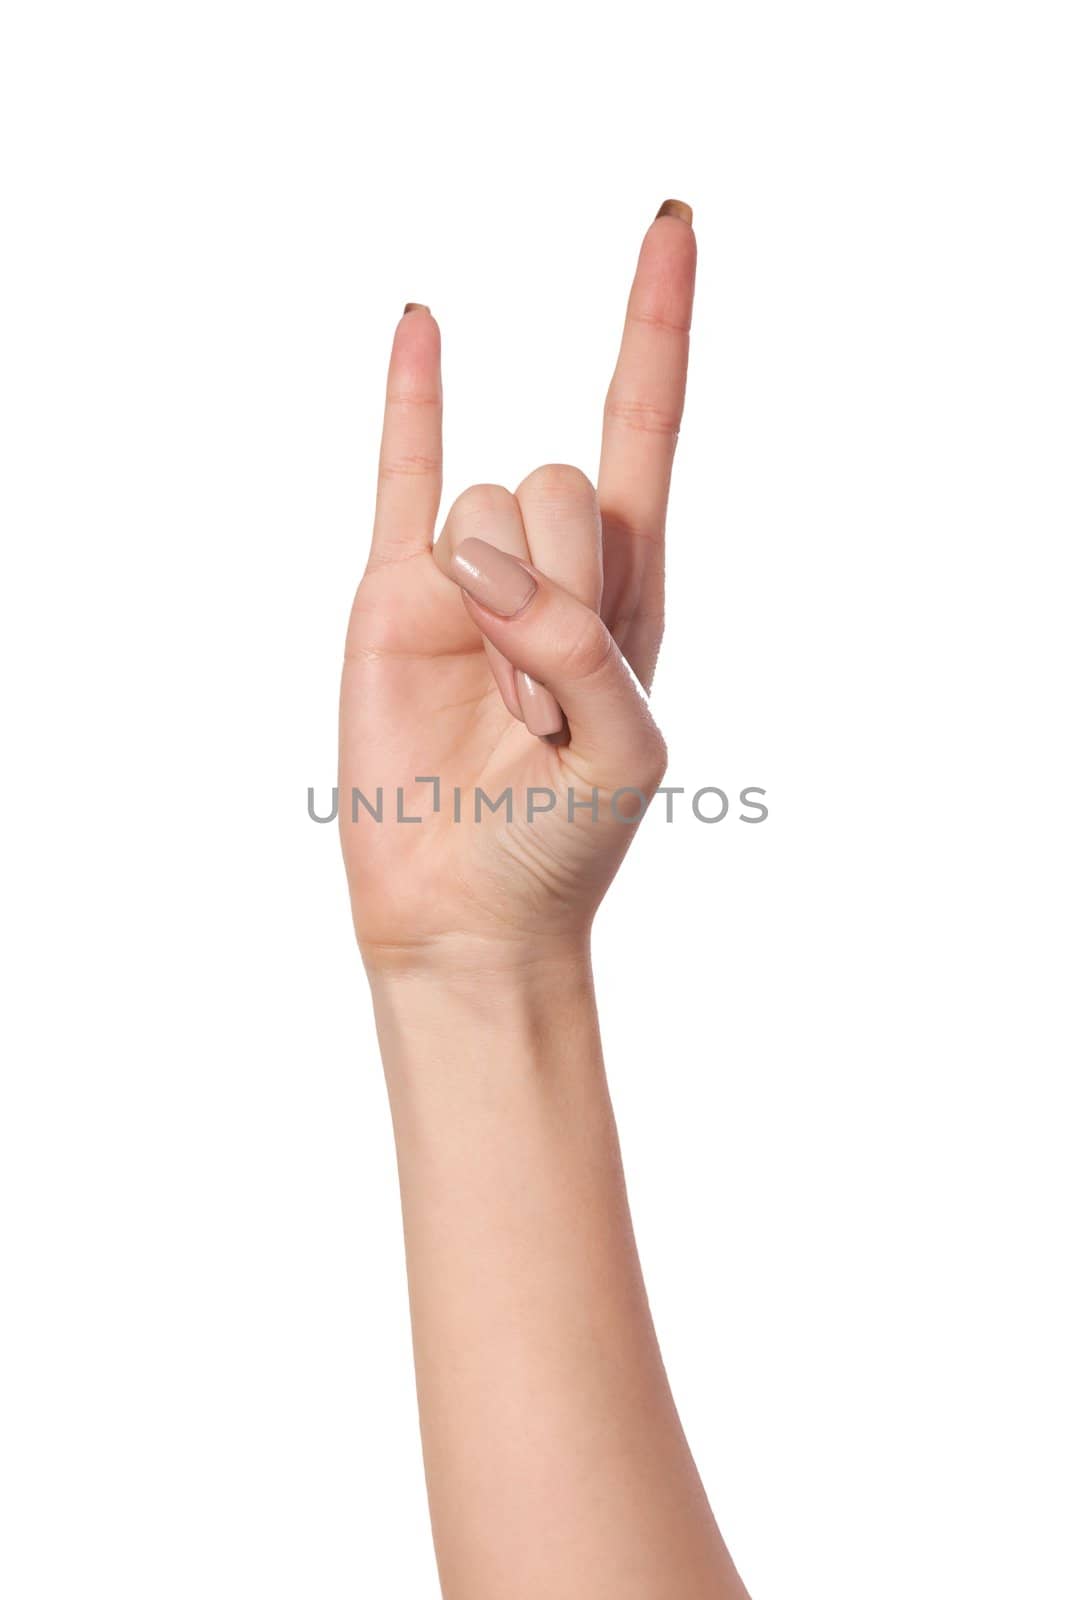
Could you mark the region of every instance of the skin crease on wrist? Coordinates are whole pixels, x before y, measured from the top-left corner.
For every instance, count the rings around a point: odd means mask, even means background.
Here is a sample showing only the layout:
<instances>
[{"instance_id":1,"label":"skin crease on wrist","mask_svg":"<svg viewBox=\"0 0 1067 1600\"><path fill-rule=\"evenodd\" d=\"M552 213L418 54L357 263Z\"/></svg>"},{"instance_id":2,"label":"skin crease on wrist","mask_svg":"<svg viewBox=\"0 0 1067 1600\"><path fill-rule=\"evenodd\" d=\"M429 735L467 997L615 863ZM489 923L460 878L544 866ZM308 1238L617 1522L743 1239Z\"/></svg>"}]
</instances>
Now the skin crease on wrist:
<instances>
[{"instance_id":1,"label":"skin crease on wrist","mask_svg":"<svg viewBox=\"0 0 1067 1600\"><path fill-rule=\"evenodd\" d=\"M372 544L349 622L342 686L340 792L398 797L374 819L341 806L342 841L357 935L370 982L396 1137L421 1433L435 1546L445 1600L746 1600L710 1509L674 1407L651 1321L634 1240L601 1047L589 950L593 917L635 834L634 818L597 809L596 796L628 788L648 801L665 773L666 750L647 703L663 626L663 556L668 492L684 396L697 253L690 206L664 201L641 243L616 369L607 388L598 483L571 465L538 466L515 489L476 483L457 497L434 540L441 490L441 334L428 306L409 301L395 332L388 374ZM535 792L554 801L531 814L525 804ZM478 793L498 803L474 817Z\"/></svg>"}]
</instances>

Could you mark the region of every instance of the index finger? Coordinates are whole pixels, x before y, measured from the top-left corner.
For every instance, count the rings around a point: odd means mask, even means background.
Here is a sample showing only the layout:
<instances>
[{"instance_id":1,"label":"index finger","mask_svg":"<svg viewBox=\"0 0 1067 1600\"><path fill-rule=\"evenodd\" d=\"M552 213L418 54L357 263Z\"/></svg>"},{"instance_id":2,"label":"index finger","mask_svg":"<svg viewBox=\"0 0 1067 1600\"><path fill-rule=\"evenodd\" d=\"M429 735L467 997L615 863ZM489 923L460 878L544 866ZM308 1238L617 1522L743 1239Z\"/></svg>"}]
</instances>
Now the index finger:
<instances>
[{"instance_id":1,"label":"index finger","mask_svg":"<svg viewBox=\"0 0 1067 1600\"><path fill-rule=\"evenodd\" d=\"M395 333L389 367L378 476L378 493L370 557L372 565L398 560L431 548L442 483L442 412L440 332L427 306L409 303Z\"/></svg>"},{"instance_id":2,"label":"index finger","mask_svg":"<svg viewBox=\"0 0 1067 1600\"><path fill-rule=\"evenodd\" d=\"M620 351L605 405L598 491L604 528L605 583L604 614L640 679L650 678L662 622L663 545L671 471L684 403L696 261L696 243L688 204L672 200L665 202L644 238L628 303Z\"/></svg>"}]
</instances>

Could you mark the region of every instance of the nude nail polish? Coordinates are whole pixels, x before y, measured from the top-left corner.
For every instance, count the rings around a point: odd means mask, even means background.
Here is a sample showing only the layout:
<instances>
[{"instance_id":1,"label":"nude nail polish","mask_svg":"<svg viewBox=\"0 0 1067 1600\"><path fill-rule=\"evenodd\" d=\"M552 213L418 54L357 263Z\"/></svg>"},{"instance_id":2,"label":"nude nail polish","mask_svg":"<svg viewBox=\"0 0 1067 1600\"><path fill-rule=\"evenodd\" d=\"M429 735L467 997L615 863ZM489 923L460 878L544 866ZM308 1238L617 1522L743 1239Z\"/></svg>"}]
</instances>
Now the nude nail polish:
<instances>
[{"instance_id":1,"label":"nude nail polish","mask_svg":"<svg viewBox=\"0 0 1067 1600\"><path fill-rule=\"evenodd\" d=\"M531 733L541 737L557 733L563 728L563 716L560 706L549 690L525 672L516 671L516 683L519 703L527 727Z\"/></svg>"},{"instance_id":2,"label":"nude nail polish","mask_svg":"<svg viewBox=\"0 0 1067 1600\"><path fill-rule=\"evenodd\" d=\"M674 217L691 226L693 217L692 207L683 201L675 199L668 199L663 202L656 215L657 219L666 216Z\"/></svg>"},{"instance_id":3,"label":"nude nail polish","mask_svg":"<svg viewBox=\"0 0 1067 1600\"><path fill-rule=\"evenodd\" d=\"M429 312L429 306L421 303L413 302L407 302L404 307L404 315L414 311L424 310Z\"/></svg>"},{"instance_id":4,"label":"nude nail polish","mask_svg":"<svg viewBox=\"0 0 1067 1600\"><path fill-rule=\"evenodd\" d=\"M478 538L470 538L463 541L453 553L451 563L453 577L460 587L475 600L501 617L514 617L529 604L537 590L537 581L515 558Z\"/></svg>"}]
</instances>

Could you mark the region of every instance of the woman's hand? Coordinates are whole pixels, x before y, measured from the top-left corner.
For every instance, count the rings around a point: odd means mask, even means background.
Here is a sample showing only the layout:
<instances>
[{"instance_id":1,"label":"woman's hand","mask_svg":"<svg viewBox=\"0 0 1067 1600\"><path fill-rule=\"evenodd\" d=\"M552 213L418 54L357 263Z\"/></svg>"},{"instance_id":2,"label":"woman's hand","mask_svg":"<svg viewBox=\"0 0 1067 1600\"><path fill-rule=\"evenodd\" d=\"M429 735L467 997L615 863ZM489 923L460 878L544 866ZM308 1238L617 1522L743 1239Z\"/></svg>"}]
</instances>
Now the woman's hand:
<instances>
[{"instance_id":1,"label":"woman's hand","mask_svg":"<svg viewBox=\"0 0 1067 1600\"><path fill-rule=\"evenodd\" d=\"M497 970L536 963L540 955L585 946L593 915L665 770L665 747L644 699L654 668L663 625L663 540L672 461L683 405L696 251L687 206L668 201L644 238L628 308L620 355L606 402L598 491L576 467L544 466L531 473L513 494L493 484L469 488L453 505L436 546L433 537L441 490L440 336L427 308L409 307L397 329L390 363L373 542L348 629L341 706L340 823L357 933L370 971L441 965Z\"/></svg>"}]
</instances>

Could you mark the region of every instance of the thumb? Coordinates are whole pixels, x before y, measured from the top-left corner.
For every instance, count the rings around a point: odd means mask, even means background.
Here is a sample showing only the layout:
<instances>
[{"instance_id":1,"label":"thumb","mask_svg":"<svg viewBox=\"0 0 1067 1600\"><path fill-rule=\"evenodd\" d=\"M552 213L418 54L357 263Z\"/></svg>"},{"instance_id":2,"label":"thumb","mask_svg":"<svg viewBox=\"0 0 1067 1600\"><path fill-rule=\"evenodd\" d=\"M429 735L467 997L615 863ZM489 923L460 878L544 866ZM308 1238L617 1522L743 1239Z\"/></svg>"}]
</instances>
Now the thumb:
<instances>
[{"instance_id":1,"label":"thumb","mask_svg":"<svg viewBox=\"0 0 1067 1600\"><path fill-rule=\"evenodd\" d=\"M654 788L667 765L664 741L650 714L644 694L599 615L528 564L476 537L462 541L451 556L449 575L463 591L468 611L484 636L520 671L548 689L557 698L570 726L570 750L587 768L588 782Z\"/></svg>"}]
</instances>

